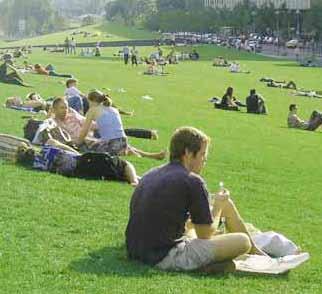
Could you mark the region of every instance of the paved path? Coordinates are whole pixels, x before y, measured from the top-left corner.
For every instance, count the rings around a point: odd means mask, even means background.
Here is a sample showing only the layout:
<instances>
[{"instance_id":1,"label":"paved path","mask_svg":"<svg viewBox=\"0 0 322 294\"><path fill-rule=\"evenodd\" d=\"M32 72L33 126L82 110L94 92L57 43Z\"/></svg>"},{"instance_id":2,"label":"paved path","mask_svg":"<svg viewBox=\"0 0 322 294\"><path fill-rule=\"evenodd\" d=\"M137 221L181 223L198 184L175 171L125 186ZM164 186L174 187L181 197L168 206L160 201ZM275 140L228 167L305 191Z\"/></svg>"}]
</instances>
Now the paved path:
<instances>
[{"instance_id":1,"label":"paved path","mask_svg":"<svg viewBox=\"0 0 322 294\"><path fill-rule=\"evenodd\" d=\"M280 59L299 60L297 59L301 60L304 58L313 56L312 55L312 50L311 48L301 49L298 58L296 55L296 51L293 49L291 49L284 47L277 48L279 47L272 45L263 45L262 52L259 54L266 56ZM316 57L318 59L322 59L322 58L321 54L317 54Z\"/></svg>"}]
</instances>

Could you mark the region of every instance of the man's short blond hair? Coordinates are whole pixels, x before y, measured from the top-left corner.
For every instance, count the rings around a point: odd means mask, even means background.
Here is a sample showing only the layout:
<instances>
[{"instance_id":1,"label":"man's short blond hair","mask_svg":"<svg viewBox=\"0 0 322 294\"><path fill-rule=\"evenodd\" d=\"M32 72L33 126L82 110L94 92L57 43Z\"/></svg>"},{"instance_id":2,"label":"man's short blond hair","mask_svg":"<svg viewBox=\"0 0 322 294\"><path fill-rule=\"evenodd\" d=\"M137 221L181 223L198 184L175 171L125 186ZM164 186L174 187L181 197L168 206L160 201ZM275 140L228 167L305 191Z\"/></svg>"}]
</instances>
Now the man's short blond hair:
<instances>
[{"instance_id":1,"label":"man's short blond hair","mask_svg":"<svg viewBox=\"0 0 322 294\"><path fill-rule=\"evenodd\" d=\"M210 144L210 138L203 132L193 127L181 127L176 130L172 136L170 144L170 162L177 161L181 161L182 157L186 152L186 151L191 152L195 155L201 150L203 144Z\"/></svg>"}]
</instances>

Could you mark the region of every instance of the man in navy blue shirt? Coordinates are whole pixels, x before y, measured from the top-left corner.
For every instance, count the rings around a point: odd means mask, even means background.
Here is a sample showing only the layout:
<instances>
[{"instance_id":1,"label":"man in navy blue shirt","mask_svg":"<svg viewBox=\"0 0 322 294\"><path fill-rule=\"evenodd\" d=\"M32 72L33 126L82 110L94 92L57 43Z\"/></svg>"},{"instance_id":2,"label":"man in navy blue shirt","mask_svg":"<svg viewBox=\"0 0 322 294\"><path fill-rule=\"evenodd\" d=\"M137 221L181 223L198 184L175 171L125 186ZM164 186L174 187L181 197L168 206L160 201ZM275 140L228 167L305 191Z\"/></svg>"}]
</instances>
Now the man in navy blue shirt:
<instances>
[{"instance_id":1,"label":"man in navy blue shirt","mask_svg":"<svg viewBox=\"0 0 322 294\"><path fill-rule=\"evenodd\" d=\"M137 260L164 270L179 270L183 271L196 270L202 270L215 272L219 270L234 270L233 259L245 253L257 251L234 204L229 197L229 191L223 189L216 197L213 214L210 209L209 196L205 183L199 175L207 158L209 139L205 134L195 128L186 127L176 130L171 140L170 149L170 163L152 170L143 176L132 197L130 207L130 217L126 232L126 243L129 258ZM222 217L226 217L226 225L231 234L218 235L217 228ZM193 228L196 234L196 238L189 238L185 235L187 222ZM219 267L218 263L226 265Z\"/></svg>"}]
</instances>

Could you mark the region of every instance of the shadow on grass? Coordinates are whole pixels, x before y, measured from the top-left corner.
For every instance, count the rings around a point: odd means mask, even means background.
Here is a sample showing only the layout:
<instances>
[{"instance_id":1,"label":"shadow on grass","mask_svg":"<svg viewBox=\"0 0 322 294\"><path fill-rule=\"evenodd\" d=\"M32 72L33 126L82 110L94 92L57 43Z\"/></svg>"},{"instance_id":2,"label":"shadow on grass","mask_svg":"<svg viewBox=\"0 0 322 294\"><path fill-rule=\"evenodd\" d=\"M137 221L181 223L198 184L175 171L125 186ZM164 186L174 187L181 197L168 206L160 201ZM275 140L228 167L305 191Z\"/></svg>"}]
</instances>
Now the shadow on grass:
<instances>
[{"instance_id":1,"label":"shadow on grass","mask_svg":"<svg viewBox=\"0 0 322 294\"><path fill-rule=\"evenodd\" d=\"M250 278L258 280L279 279L288 280L288 275L286 274L277 276L269 275L260 275L237 272L233 274L224 274L216 275L194 272L166 272L144 265L141 263L129 260L126 254L126 250L124 246L120 246L116 247L105 247L99 250L90 252L86 257L70 262L69 268L74 271L83 274L106 275L116 275L126 277L152 277L156 275L163 275L175 277L190 276L188 277L198 279L202 277L209 277L223 280L227 280L233 275L238 279Z\"/></svg>"},{"instance_id":2,"label":"shadow on grass","mask_svg":"<svg viewBox=\"0 0 322 294\"><path fill-rule=\"evenodd\" d=\"M280 126L280 129L287 129L292 132L296 134L303 135L303 134L307 135L318 134L322 134L322 132L318 129L314 131L307 130L298 128L292 128L285 126Z\"/></svg>"},{"instance_id":3,"label":"shadow on grass","mask_svg":"<svg viewBox=\"0 0 322 294\"><path fill-rule=\"evenodd\" d=\"M70 264L70 268L75 271L81 273L87 274L104 275L117 275L129 277L142 276L150 276L157 271L155 271L149 267L136 262L129 261L126 255L126 251L124 246L118 247L105 247L96 251L89 252L87 256L81 259L74 261Z\"/></svg>"}]
</instances>

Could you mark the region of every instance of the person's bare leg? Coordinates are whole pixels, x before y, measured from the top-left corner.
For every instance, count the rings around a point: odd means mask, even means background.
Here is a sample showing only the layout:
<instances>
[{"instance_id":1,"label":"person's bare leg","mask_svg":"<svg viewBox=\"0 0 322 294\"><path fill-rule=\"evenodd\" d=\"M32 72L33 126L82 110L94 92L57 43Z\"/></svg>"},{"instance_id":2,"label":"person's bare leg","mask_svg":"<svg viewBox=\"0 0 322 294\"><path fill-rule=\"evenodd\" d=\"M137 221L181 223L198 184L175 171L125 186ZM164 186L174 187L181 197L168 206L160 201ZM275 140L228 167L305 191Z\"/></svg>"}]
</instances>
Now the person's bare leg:
<instances>
[{"instance_id":1,"label":"person's bare leg","mask_svg":"<svg viewBox=\"0 0 322 294\"><path fill-rule=\"evenodd\" d=\"M126 179L130 184L130 185L134 186L134 187L138 185L138 179L135 168L134 167L130 162L126 161L125 173L125 177Z\"/></svg>"},{"instance_id":2,"label":"person's bare leg","mask_svg":"<svg viewBox=\"0 0 322 294\"><path fill-rule=\"evenodd\" d=\"M132 148L134 147L130 147L130 149L129 147L125 154L126 155L130 156L131 155L137 156L138 157L143 157L138 153L137 153L135 149Z\"/></svg>"},{"instance_id":3,"label":"person's bare leg","mask_svg":"<svg viewBox=\"0 0 322 294\"><path fill-rule=\"evenodd\" d=\"M143 151L139 149L132 147L131 148L133 152L138 154L143 157L152 158L152 159L161 160L165 158L166 156L166 151L162 151L157 153L152 153Z\"/></svg>"},{"instance_id":4,"label":"person's bare leg","mask_svg":"<svg viewBox=\"0 0 322 294\"><path fill-rule=\"evenodd\" d=\"M214 252L214 261L209 264L198 269L198 271L204 272L212 274L221 273L234 272L236 268L235 264L233 260L239 256L246 254L250 251L252 246L250 239L246 234L242 233L230 233L232 234L227 234L215 236L210 240L213 244Z\"/></svg>"},{"instance_id":5,"label":"person's bare leg","mask_svg":"<svg viewBox=\"0 0 322 294\"><path fill-rule=\"evenodd\" d=\"M214 226L218 226L221 217L225 217L227 230L231 233L245 233L249 237L252 247L250 253L263 255L264 253L259 249L256 246L252 240L250 235L243 220L240 215L236 207L231 199L224 200L220 200L216 199L214 203L213 217L215 221Z\"/></svg>"},{"instance_id":6,"label":"person's bare leg","mask_svg":"<svg viewBox=\"0 0 322 294\"><path fill-rule=\"evenodd\" d=\"M251 250L252 246L250 238L244 233L230 233L228 234L219 235L212 237L211 241L214 245L214 249L215 261L218 262L232 260L239 256L246 254Z\"/></svg>"},{"instance_id":7,"label":"person's bare leg","mask_svg":"<svg viewBox=\"0 0 322 294\"><path fill-rule=\"evenodd\" d=\"M80 153L73 148L67 145L62 143L57 140L53 139L48 139L46 143L46 145L48 145L59 148L63 150L71 152L77 154L75 155L80 155Z\"/></svg>"}]
</instances>

